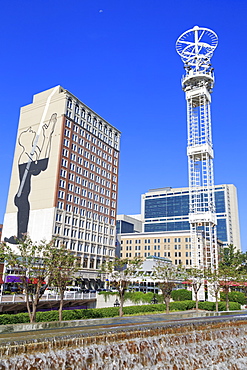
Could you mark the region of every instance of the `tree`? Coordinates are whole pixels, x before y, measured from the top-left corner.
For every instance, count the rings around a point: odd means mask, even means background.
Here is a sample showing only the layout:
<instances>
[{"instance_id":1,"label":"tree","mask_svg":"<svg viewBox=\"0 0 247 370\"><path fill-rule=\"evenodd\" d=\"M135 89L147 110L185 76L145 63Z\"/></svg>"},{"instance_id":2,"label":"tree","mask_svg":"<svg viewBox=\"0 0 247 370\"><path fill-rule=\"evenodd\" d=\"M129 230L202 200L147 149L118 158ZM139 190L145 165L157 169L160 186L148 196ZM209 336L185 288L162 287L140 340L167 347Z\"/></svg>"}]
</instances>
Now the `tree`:
<instances>
[{"instance_id":1,"label":"tree","mask_svg":"<svg viewBox=\"0 0 247 370\"><path fill-rule=\"evenodd\" d=\"M232 285L233 287L235 283L235 282L239 280L239 274L235 267L222 265L219 267L218 274L219 272L220 285L223 290L223 293L225 293L226 306L226 310L229 311L229 293Z\"/></svg>"},{"instance_id":2,"label":"tree","mask_svg":"<svg viewBox=\"0 0 247 370\"><path fill-rule=\"evenodd\" d=\"M49 250L48 255L49 284L54 286L58 288L60 295L59 317L59 321L62 321L62 314L64 298L64 294L68 283L74 276L79 269L76 263L76 257L69 252L63 245L59 248L53 248Z\"/></svg>"},{"instance_id":3,"label":"tree","mask_svg":"<svg viewBox=\"0 0 247 370\"><path fill-rule=\"evenodd\" d=\"M14 267L18 269L25 296L30 322L32 323L36 321L36 314L38 303L45 289L41 289L47 278L49 278L49 252L53 244L52 242L49 243L42 241L38 244L32 242L29 236L25 235L15 246L14 250L5 243L1 243L0 253L0 257L4 259L6 265Z\"/></svg>"},{"instance_id":4,"label":"tree","mask_svg":"<svg viewBox=\"0 0 247 370\"><path fill-rule=\"evenodd\" d=\"M226 304L226 310L229 311L229 294L231 287L235 284L240 280L242 280L241 276L243 267L244 255L240 251L236 251L236 249L231 243L228 247L224 248L220 256L220 261L218 271L218 275L220 280L220 284L225 294Z\"/></svg>"},{"instance_id":5,"label":"tree","mask_svg":"<svg viewBox=\"0 0 247 370\"><path fill-rule=\"evenodd\" d=\"M190 283L192 287L194 293L196 304L196 311L198 311L198 293L201 287L203 286L205 278L205 273L203 269L192 268L190 269L185 270L185 275L188 280L190 280Z\"/></svg>"},{"instance_id":6,"label":"tree","mask_svg":"<svg viewBox=\"0 0 247 370\"><path fill-rule=\"evenodd\" d=\"M239 268L241 264L244 254L239 251L236 251L236 247L231 244L224 248L223 249L220 254L220 260L219 267L221 267L226 266Z\"/></svg>"},{"instance_id":7,"label":"tree","mask_svg":"<svg viewBox=\"0 0 247 370\"><path fill-rule=\"evenodd\" d=\"M119 309L119 316L122 317L123 315L123 309L124 299L125 293L134 277L138 276L141 272L139 270L142 262L140 259L136 258L132 260L115 258L113 261L106 261L102 266L101 270L101 274L107 275L109 281L111 286L115 288L118 292L120 304Z\"/></svg>"},{"instance_id":8,"label":"tree","mask_svg":"<svg viewBox=\"0 0 247 370\"><path fill-rule=\"evenodd\" d=\"M215 299L215 309L217 313L218 311L218 304L219 294L221 287L220 275L218 270L211 271L213 270L209 269L208 269L205 274L207 279L207 283L208 291Z\"/></svg>"},{"instance_id":9,"label":"tree","mask_svg":"<svg viewBox=\"0 0 247 370\"><path fill-rule=\"evenodd\" d=\"M176 286L179 280L180 282L182 278L182 271L180 270L175 266L170 263L169 263L162 261L157 261L157 262L153 269L153 275L154 279L159 281L158 282L159 286L162 292L163 298L166 305L166 312L168 315L170 308L170 304L171 294L173 290Z\"/></svg>"}]
</instances>

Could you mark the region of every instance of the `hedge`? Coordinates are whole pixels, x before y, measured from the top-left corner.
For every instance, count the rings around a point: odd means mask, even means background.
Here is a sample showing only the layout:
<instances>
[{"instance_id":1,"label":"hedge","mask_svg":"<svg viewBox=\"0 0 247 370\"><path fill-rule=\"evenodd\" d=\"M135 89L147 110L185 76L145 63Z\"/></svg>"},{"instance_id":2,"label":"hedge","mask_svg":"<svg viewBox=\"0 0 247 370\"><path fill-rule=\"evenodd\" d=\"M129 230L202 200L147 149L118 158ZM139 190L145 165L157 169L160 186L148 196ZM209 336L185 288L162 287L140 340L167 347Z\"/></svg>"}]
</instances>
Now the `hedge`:
<instances>
[{"instance_id":1,"label":"hedge","mask_svg":"<svg viewBox=\"0 0 247 370\"><path fill-rule=\"evenodd\" d=\"M171 294L171 298L175 301L179 301L192 300L192 292L186 289L179 289L177 290L173 290Z\"/></svg>"},{"instance_id":2,"label":"hedge","mask_svg":"<svg viewBox=\"0 0 247 370\"><path fill-rule=\"evenodd\" d=\"M115 307L108 307L110 308L86 309L64 310L63 313L63 321L100 318L115 317L119 315L119 308ZM123 308L124 315L128 315L152 312L165 312L166 308L165 304L151 304L147 305L128 306ZM14 324L21 323L29 323L29 318L28 313L20 313L16 314L0 314L0 325ZM195 308L195 301L186 301L170 302L170 311L184 311ZM37 312L36 318L36 322L45 322L58 321L58 311L47 311L45 312ZM199 309L214 311L215 309L215 302L198 302ZM240 304L236 302L229 302L229 310L240 310ZM219 302L219 311L225 311L226 307L225 302Z\"/></svg>"},{"instance_id":3,"label":"hedge","mask_svg":"<svg viewBox=\"0 0 247 370\"><path fill-rule=\"evenodd\" d=\"M235 291L231 291L233 292L229 292L228 295L229 301L233 302L237 302L241 304L241 305L245 305L246 303L246 297L244 293ZM225 301L226 297L226 295L223 291L222 293L221 291L220 296L221 301Z\"/></svg>"}]
</instances>

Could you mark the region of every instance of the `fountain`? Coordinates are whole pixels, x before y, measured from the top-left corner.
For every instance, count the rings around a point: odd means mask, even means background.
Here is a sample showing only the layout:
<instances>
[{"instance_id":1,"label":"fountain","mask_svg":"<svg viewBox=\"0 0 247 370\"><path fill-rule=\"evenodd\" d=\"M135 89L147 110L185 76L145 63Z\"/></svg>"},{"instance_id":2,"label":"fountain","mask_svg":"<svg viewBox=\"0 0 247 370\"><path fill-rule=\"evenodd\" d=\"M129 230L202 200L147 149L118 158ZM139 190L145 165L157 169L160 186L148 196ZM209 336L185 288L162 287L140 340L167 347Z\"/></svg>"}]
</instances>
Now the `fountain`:
<instances>
[{"instance_id":1,"label":"fountain","mask_svg":"<svg viewBox=\"0 0 247 370\"><path fill-rule=\"evenodd\" d=\"M247 325L244 315L232 317L214 317L194 319L184 319L176 321L165 321L155 322L155 315L152 322L132 324L131 319L121 324L121 320L116 318L118 321L111 320L111 325L93 325L88 330L85 326L81 328L77 327L70 328L69 335L63 327L60 332L53 328L50 332L50 336L42 331L35 331L36 337L31 340L20 340L17 334L14 340L9 342L3 341L0 346L0 370L32 370L36 369L97 370L147 369L158 370L194 370L199 369L226 370L241 370L247 368Z\"/></svg>"}]
</instances>

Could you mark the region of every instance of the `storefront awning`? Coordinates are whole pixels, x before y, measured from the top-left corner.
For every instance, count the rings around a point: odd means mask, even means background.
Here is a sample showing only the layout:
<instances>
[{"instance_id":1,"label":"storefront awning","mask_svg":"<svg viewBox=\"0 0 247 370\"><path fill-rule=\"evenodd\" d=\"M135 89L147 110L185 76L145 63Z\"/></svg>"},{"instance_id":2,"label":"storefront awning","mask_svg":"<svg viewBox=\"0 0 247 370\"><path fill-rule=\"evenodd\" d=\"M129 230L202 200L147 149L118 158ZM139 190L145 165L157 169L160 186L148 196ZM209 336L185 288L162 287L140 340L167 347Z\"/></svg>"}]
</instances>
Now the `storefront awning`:
<instances>
[{"instance_id":1,"label":"storefront awning","mask_svg":"<svg viewBox=\"0 0 247 370\"><path fill-rule=\"evenodd\" d=\"M22 280L21 276L6 276L5 279L5 283L21 283L22 281Z\"/></svg>"}]
</instances>

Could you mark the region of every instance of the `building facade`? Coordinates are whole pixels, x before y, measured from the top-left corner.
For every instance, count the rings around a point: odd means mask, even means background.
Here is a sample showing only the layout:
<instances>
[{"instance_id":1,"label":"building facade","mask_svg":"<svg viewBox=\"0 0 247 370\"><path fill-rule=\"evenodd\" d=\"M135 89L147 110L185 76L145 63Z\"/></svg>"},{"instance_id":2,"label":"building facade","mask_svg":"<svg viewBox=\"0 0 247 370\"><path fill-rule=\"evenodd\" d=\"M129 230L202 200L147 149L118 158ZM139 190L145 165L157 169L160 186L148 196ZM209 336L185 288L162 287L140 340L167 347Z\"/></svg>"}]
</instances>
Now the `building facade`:
<instances>
[{"instance_id":1,"label":"building facade","mask_svg":"<svg viewBox=\"0 0 247 370\"><path fill-rule=\"evenodd\" d=\"M191 241L190 230L185 231L165 232L160 232L130 233L118 234L118 240L120 244L120 257L133 259L133 258L137 257L145 259L152 256L160 258L161 257L171 260L174 265L183 265L188 267L192 266ZM203 251L204 239L201 235L200 239L201 251Z\"/></svg>"},{"instance_id":2,"label":"building facade","mask_svg":"<svg viewBox=\"0 0 247 370\"><path fill-rule=\"evenodd\" d=\"M152 232L165 232L188 231L190 230L189 216L189 188L168 188L154 189L142 195L142 206L143 232L151 233ZM214 189L217 223L217 238L226 246L229 244L233 244L237 249L241 250L240 234L238 210L237 191L235 186L231 184L225 184L223 185L215 185Z\"/></svg>"},{"instance_id":3,"label":"building facade","mask_svg":"<svg viewBox=\"0 0 247 370\"><path fill-rule=\"evenodd\" d=\"M127 215L121 214L123 215L117 215L116 227L117 233L118 234L136 232L142 232L142 226L141 215Z\"/></svg>"},{"instance_id":4,"label":"building facade","mask_svg":"<svg viewBox=\"0 0 247 370\"><path fill-rule=\"evenodd\" d=\"M68 91L60 86L56 87L34 95L32 103L21 108L12 173L3 230L3 239L13 245L27 232L33 241L56 239L57 247L61 243L74 253L81 262L82 272L82 278L97 281L97 269L104 259L115 257L115 240L120 138L119 131Z\"/></svg>"}]
</instances>

